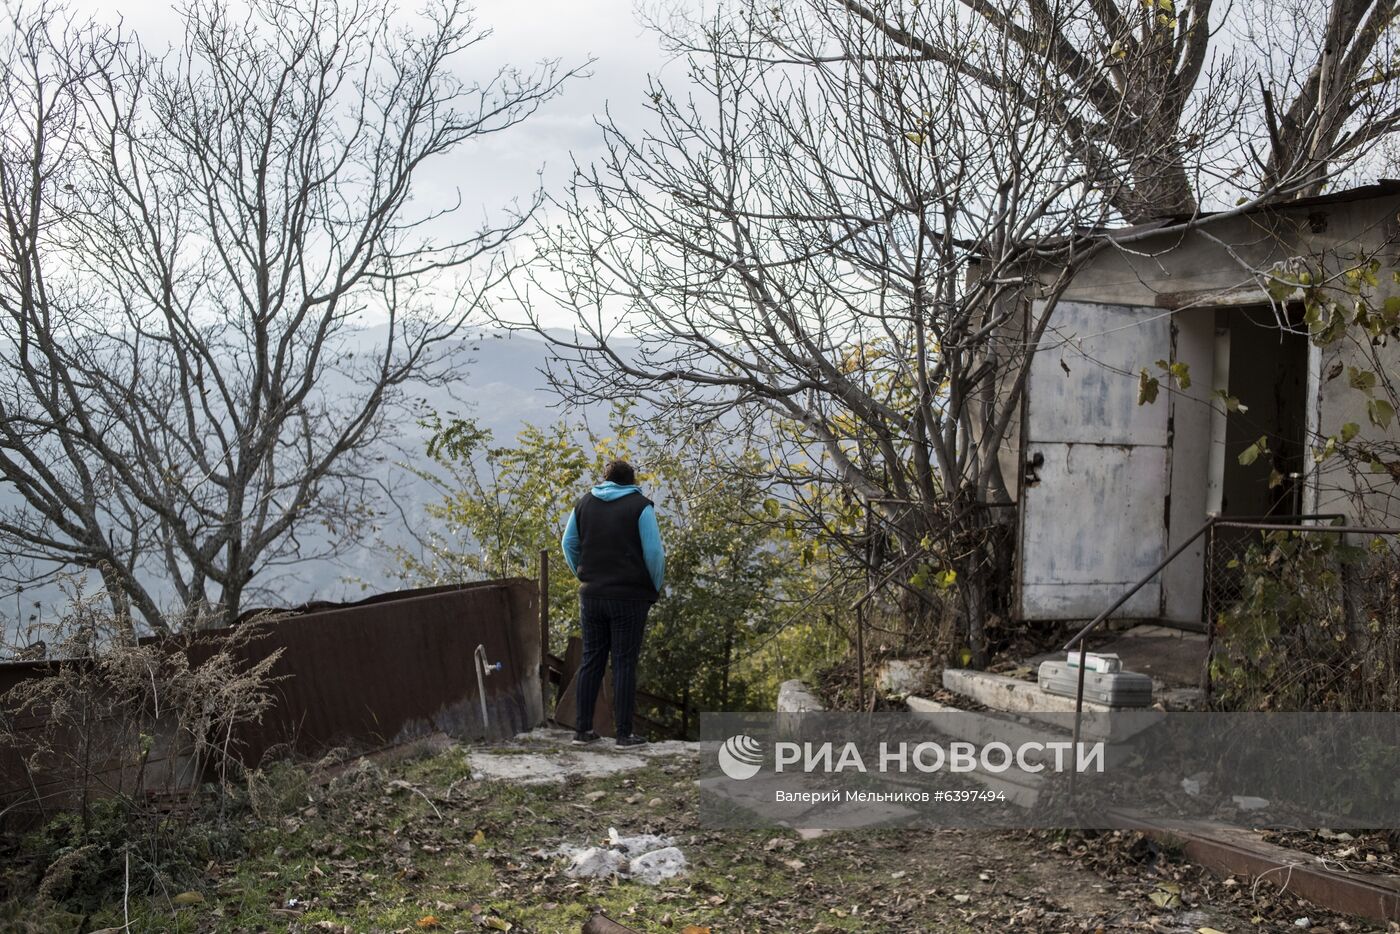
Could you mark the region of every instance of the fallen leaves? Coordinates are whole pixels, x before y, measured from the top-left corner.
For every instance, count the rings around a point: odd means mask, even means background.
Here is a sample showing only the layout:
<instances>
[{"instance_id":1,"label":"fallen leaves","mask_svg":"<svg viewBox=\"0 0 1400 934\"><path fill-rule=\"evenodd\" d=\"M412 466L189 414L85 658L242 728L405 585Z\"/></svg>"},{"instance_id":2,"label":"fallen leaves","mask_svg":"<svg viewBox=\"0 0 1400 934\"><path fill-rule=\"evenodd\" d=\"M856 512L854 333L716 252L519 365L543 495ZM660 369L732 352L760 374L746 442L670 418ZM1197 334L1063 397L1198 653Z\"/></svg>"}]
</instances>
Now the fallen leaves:
<instances>
[{"instance_id":1,"label":"fallen leaves","mask_svg":"<svg viewBox=\"0 0 1400 934\"><path fill-rule=\"evenodd\" d=\"M1167 909L1181 908L1181 887L1174 883L1159 883L1148 895L1150 900L1159 907Z\"/></svg>"},{"instance_id":2,"label":"fallen leaves","mask_svg":"<svg viewBox=\"0 0 1400 934\"><path fill-rule=\"evenodd\" d=\"M1255 930L1246 921L1257 911L1268 930L1290 930L1303 911L1288 897L1235 880L1214 879L1146 839L1129 834L1049 835L947 831L870 834L855 845L850 837L772 830L762 833L713 832L699 826L691 764L666 762L609 782L582 781L503 794L499 786L462 782L460 766L448 768L430 760L416 764L396 786L393 773L317 801L317 811L303 814L302 848L265 852L235 876L231 869L206 889L211 907L256 903L291 906L288 894L296 892L297 908L347 918L371 905L394 923L365 929L425 932L578 931L577 908L627 898L617 928L593 927L602 934L642 930L689 934L767 930L834 934L848 930L929 931L928 918L946 917L949 929L1057 934L1065 931L1168 930L1212 934ZM560 841L596 839L610 820L629 833L666 833L697 858L695 875L646 890L568 878L556 853ZM1328 832L1315 835L1315 849L1330 856L1356 846L1355 865L1362 865L1363 840ZM301 923L299 930L347 934L353 929L339 920ZM1326 930L1328 920L1309 905L1306 914ZM443 812L439 820L424 798Z\"/></svg>"}]
</instances>

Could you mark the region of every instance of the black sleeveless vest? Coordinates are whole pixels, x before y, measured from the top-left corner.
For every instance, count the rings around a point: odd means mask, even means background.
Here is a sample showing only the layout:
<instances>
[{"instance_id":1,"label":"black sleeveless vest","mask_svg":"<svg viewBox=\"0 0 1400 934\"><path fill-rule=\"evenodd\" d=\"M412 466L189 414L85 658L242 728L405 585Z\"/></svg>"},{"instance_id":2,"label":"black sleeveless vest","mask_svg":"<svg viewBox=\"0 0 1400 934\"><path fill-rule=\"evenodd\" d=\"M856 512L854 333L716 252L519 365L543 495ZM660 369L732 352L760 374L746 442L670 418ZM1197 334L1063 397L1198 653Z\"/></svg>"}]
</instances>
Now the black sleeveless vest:
<instances>
[{"instance_id":1,"label":"black sleeveless vest","mask_svg":"<svg viewBox=\"0 0 1400 934\"><path fill-rule=\"evenodd\" d=\"M638 523L642 512L653 503L640 493L632 493L610 501L586 493L576 502L575 523L580 545L577 575L581 582L580 592L582 596L615 599L640 599L654 602L658 596L645 563Z\"/></svg>"}]
</instances>

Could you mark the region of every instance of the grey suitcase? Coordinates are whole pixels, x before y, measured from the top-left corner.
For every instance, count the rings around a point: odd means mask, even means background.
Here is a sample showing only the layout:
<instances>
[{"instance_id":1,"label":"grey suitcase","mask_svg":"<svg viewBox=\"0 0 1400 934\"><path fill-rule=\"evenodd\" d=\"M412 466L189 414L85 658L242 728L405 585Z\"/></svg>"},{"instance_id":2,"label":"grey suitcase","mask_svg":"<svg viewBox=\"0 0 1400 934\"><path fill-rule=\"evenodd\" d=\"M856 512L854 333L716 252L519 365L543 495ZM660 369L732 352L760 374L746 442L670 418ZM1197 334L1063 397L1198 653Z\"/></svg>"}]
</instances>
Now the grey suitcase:
<instances>
[{"instance_id":1,"label":"grey suitcase","mask_svg":"<svg viewBox=\"0 0 1400 934\"><path fill-rule=\"evenodd\" d=\"M1102 673L1085 670L1084 675L1084 697L1086 701L1117 707L1146 707L1152 704L1152 679L1144 674L1127 671ZM1047 693L1069 697L1077 697L1079 671L1064 661L1048 660L1041 663L1038 673L1039 688Z\"/></svg>"}]
</instances>

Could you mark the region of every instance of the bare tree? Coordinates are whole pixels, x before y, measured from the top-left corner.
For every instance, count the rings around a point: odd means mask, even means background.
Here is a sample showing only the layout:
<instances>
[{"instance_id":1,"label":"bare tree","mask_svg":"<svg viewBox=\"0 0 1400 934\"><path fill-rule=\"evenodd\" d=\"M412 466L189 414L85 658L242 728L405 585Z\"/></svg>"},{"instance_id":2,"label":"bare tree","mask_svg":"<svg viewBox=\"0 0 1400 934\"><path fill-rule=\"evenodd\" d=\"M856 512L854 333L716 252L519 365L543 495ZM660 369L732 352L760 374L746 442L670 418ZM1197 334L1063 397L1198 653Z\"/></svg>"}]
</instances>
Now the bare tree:
<instances>
[{"instance_id":1,"label":"bare tree","mask_svg":"<svg viewBox=\"0 0 1400 934\"><path fill-rule=\"evenodd\" d=\"M1245 190L1317 193L1339 161L1346 162L1395 129L1400 110L1392 59L1397 4L1386 0L1327 0L1283 8L1269 4L1218 4L1211 0L1139 0L1129 3L1112 0L1032 0L1025 4L979 0L959 0L946 13L969 18L974 32L1010 40L1021 53L1041 59L1056 78L1044 89L1062 115L1058 128L1081 163L1103 167L1093 180L1109 191L1116 211L1131 222L1193 212L1201 203L1203 179L1246 180ZM826 17L839 10L879 31L916 59L935 62L996 93L1006 92L1006 77L994 71L967 66L967 59L908 16L908 3L819 0L814 5ZM1208 139L1198 121L1202 99L1228 93L1237 125L1224 150L1202 146ZM785 34L768 30L781 45Z\"/></svg>"},{"instance_id":2,"label":"bare tree","mask_svg":"<svg viewBox=\"0 0 1400 934\"><path fill-rule=\"evenodd\" d=\"M487 289L509 271L500 247L518 231L539 201L513 205L475 230L451 231L460 203L420 199L423 168L477 139L516 126L556 92L570 73L549 61L526 73L508 67L482 85L457 77L463 59L487 34L457 0L430 4L416 31L401 28L384 5L197 0L183 9L184 41L167 56L154 56L133 38L68 20L53 6L12 12L0 55L4 163L0 171L0 303L4 332L0 381L0 477L20 500L0 513L0 533L16 555L99 572L120 611L129 603L157 630L182 617L232 619L257 575L271 566L334 550L371 517L375 487L365 460L407 382L445 379L452 341Z\"/></svg>"},{"instance_id":3,"label":"bare tree","mask_svg":"<svg viewBox=\"0 0 1400 934\"><path fill-rule=\"evenodd\" d=\"M1201 222L1195 210L1211 193L1235 205L1216 219L1314 188L1388 129L1396 94L1387 80L1333 99L1319 112L1280 96L1286 87L1308 95L1308 82L1275 78L1261 100L1236 48L1212 52L1211 5L1063 0L879 3L809 0L795 5L744 4L703 23L665 18L658 26L689 65L684 95L656 83L650 91L657 129L639 136L605 125L608 153L599 165L579 169L560 219L539 235L550 266L534 275L512 324L536 329L554 342L562 361L551 377L574 400L638 396L701 420L735 413L766 420L787 453L774 458L770 477L809 505L815 534L840 525L820 515L843 497L857 497L875 520L864 533L845 522L852 559L870 565L871 584L900 587L910 613L956 593L963 622L947 647L985 659L987 623L1004 601L1006 486L996 456L1016 416L1029 361L1050 330L1054 301L1085 259L1110 246L1104 226L1155 217L1182 228ZM548 330L534 310L553 302L575 310L578 324L569 337ZM1045 310L1022 331L1024 302L1042 298ZM1382 45L1374 35L1348 46L1364 57ZM1136 233L1125 233L1110 242L1129 248ZM1299 115L1285 133L1280 112Z\"/></svg>"}]
</instances>

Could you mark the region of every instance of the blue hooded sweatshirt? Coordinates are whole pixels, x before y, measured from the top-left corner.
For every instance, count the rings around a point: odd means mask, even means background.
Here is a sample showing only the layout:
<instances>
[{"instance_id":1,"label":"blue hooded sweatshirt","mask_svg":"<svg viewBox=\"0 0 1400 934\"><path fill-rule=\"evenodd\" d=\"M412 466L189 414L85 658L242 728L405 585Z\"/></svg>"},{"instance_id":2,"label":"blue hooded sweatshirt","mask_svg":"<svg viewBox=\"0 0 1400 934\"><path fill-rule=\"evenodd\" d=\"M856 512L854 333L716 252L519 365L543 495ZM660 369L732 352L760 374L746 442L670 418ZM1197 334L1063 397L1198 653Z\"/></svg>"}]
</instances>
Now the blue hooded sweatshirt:
<instances>
[{"instance_id":1,"label":"blue hooded sweatshirt","mask_svg":"<svg viewBox=\"0 0 1400 934\"><path fill-rule=\"evenodd\" d=\"M652 582L659 594L664 582L665 555L654 507L648 506L640 513L638 526L645 564ZM576 523L576 514L572 509L561 542L565 559L571 571L576 575L581 549ZM635 485L619 485L609 480L594 486L590 494L605 501L612 501L633 494L641 494L640 488Z\"/></svg>"}]
</instances>

